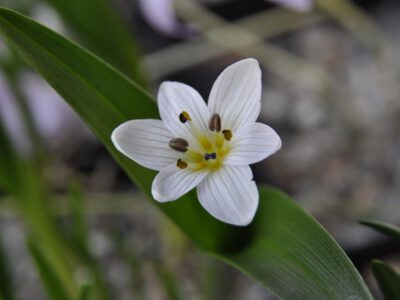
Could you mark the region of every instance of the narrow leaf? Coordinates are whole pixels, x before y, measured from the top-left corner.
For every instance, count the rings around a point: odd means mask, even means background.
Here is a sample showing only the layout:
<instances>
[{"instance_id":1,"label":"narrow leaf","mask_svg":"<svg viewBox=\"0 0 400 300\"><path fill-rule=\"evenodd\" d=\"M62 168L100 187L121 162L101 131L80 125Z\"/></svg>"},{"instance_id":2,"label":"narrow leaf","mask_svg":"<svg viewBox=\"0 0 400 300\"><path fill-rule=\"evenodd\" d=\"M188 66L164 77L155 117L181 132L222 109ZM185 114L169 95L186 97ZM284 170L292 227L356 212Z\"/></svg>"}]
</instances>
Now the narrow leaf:
<instances>
[{"instance_id":1,"label":"narrow leaf","mask_svg":"<svg viewBox=\"0 0 400 300\"><path fill-rule=\"evenodd\" d=\"M19 189L20 176L19 171L20 167L20 163L18 157L10 139L4 127L1 118L0 121L0 143L1 147L0 164L0 188L4 191L11 192L15 192Z\"/></svg>"},{"instance_id":2,"label":"narrow leaf","mask_svg":"<svg viewBox=\"0 0 400 300\"><path fill-rule=\"evenodd\" d=\"M6 254L5 251L2 239L0 239L0 300L2 299L13 300L14 298L12 282L13 282L12 278L12 274L10 268L9 262Z\"/></svg>"},{"instance_id":3,"label":"narrow leaf","mask_svg":"<svg viewBox=\"0 0 400 300\"><path fill-rule=\"evenodd\" d=\"M66 23L74 32L78 36L79 40L83 45L96 54L104 59L140 84L144 85L144 79L138 67L139 53L138 48L133 39L133 34L128 31L118 15L110 0L87 0L83 1L79 0L47 0L58 12Z\"/></svg>"},{"instance_id":4,"label":"narrow leaf","mask_svg":"<svg viewBox=\"0 0 400 300\"><path fill-rule=\"evenodd\" d=\"M71 216L72 221L71 232L71 243L78 247L80 251L85 252L87 248L88 242L88 231L87 226L85 220L85 214L83 204L83 199L80 188L77 182L73 182L70 184L69 207L69 212Z\"/></svg>"},{"instance_id":5,"label":"narrow leaf","mask_svg":"<svg viewBox=\"0 0 400 300\"><path fill-rule=\"evenodd\" d=\"M373 273L386 300L400 299L400 274L395 270L391 267L381 261L377 260L373 260L371 264Z\"/></svg>"},{"instance_id":6,"label":"narrow leaf","mask_svg":"<svg viewBox=\"0 0 400 300\"><path fill-rule=\"evenodd\" d=\"M221 223L210 216L199 204L193 192L176 201L157 205L191 238L203 249L229 263L260 282L284 299L371 299L370 293L352 264L341 249L324 229L310 216L286 196L276 190L262 189L260 195L260 206L255 220L251 226L240 228ZM31 65L51 84L91 127L108 149L138 186L149 196L152 181L155 173L141 167L119 154L110 142L110 135L115 126L129 119L148 118L158 118L156 106L150 97L136 85L96 57L62 37L31 20L7 9L0 9L0 29Z\"/></svg>"},{"instance_id":7,"label":"narrow leaf","mask_svg":"<svg viewBox=\"0 0 400 300\"><path fill-rule=\"evenodd\" d=\"M67 293L63 285L54 268L50 263L48 259L37 243L30 239L27 243L28 247L33 259L39 274L46 289L50 298L56 300L68 300L69 298Z\"/></svg>"},{"instance_id":8,"label":"narrow leaf","mask_svg":"<svg viewBox=\"0 0 400 300\"><path fill-rule=\"evenodd\" d=\"M374 229L388 236L398 240L400 241L400 227L387 223L374 220L361 220L363 221L359 221L359 223L365 225Z\"/></svg>"},{"instance_id":9,"label":"narrow leaf","mask_svg":"<svg viewBox=\"0 0 400 300\"><path fill-rule=\"evenodd\" d=\"M275 189L264 188L260 189L260 206L254 222L256 233L248 246L238 252L230 253L222 253L218 255L223 260L236 267L268 287L280 297L286 299L372 299L370 293L359 275L345 254L325 230L306 212L285 195Z\"/></svg>"},{"instance_id":10,"label":"narrow leaf","mask_svg":"<svg viewBox=\"0 0 400 300\"><path fill-rule=\"evenodd\" d=\"M82 284L80 288L77 300L89 300L91 295L92 287L90 284Z\"/></svg>"}]
</instances>

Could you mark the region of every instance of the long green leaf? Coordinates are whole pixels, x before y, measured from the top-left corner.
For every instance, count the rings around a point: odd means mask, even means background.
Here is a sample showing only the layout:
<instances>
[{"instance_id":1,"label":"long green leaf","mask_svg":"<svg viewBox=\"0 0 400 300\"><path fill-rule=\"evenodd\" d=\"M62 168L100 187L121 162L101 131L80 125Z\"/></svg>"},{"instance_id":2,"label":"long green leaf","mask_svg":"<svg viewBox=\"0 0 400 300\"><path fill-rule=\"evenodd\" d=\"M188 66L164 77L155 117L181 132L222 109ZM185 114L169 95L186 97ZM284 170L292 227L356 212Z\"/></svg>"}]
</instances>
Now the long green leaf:
<instances>
[{"instance_id":1,"label":"long green leaf","mask_svg":"<svg viewBox=\"0 0 400 300\"><path fill-rule=\"evenodd\" d=\"M20 178L18 170L20 169L20 163L18 157L10 139L6 131L2 121L0 118L0 143L1 147L0 164L0 187L3 191L12 192L16 192L19 186Z\"/></svg>"},{"instance_id":2,"label":"long green leaf","mask_svg":"<svg viewBox=\"0 0 400 300\"><path fill-rule=\"evenodd\" d=\"M349 260L337 244L321 226L307 213L286 196L277 190L263 187L260 191L260 206L253 225L257 231L249 246L236 253L223 253L222 259L241 270L245 273L271 288L274 292L284 299L372 299L362 280L352 266Z\"/></svg>"},{"instance_id":3,"label":"long green leaf","mask_svg":"<svg viewBox=\"0 0 400 300\"><path fill-rule=\"evenodd\" d=\"M77 300L89 300L91 297L92 286L89 284L84 284L80 286L79 294L78 295Z\"/></svg>"},{"instance_id":4,"label":"long green leaf","mask_svg":"<svg viewBox=\"0 0 400 300\"><path fill-rule=\"evenodd\" d=\"M46 289L50 298L54 300L68 300L70 299L67 292L64 287L61 280L58 276L54 268L51 264L48 258L36 242L29 240L27 244L39 274Z\"/></svg>"},{"instance_id":5,"label":"long green leaf","mask_svg":"<svg viewBox=\"0 0 400 300\"><path fill-rule=\"evenodd\" d=\"M3 243L2 238L0 238L0 300L3 299L13 300L14 298L13 287L13 280L11 271L10 266L7 255L6 255Z\"/></svg>"},{"instance_id":6,"label":"long green leaf","mask_svg":"<svg viewBox=\"0 0 400 300\"><path fill-rule=\"evenodd\" d=\"M386 300L391 300L400 299L400 274L393 269L393 268L378 260L373 260L371 264L374 275L378 283L381 290L384 295Z\"/></svg>"},{"instance_id":7,"label":"long green leaf","mask_svg":"<svg viewBox=\"0 0 400 300\"><path fill-rule=\"evenodd\" d=\"M374 229L388 236L398 240L399 242L400 240L400 227L387 223L373 220L361 220L363 221L359 221L359 223L365 225Z\"/></svg>"},{"instance_id":8,"label":"long green leaf","mask_svg":"<svg viewBox=\"0 0 400 300\"><path fill-rule=\"evenodd\" d=\"M203 249L240 269L262 283L282 298L291 299L371 299L369 292L356 270L343 252L329 235L306 213L287 197L274 190L262 189L260 195L260 206L256 219L251 226L240 228L221 223L208 215L201 207L193 192L176 201L157 205L191 238ZM5 35L10 43L16 47L24 58L46 79L83 118L103 142L110 152L141 189L149 196L151 184L155 173L141 167L119 154L110 141L110 136L113 129L122 122L130 119L147 118L158 118L156 106L150 97L134 83L88 52L53 32L25 17L6 9L0 9L0 29Z\"/></svg>"},{"instance_id":9,"label":"long green leaf","mask_svg":"<svg viewBox=\"0 0 400 300\"><path fill-rule=\"evenodd\" d=\"M138 67L139 52L137 47L134 42L132 33L129 33L127 29L121 21L112 5L110 0L67 0L47 0L58 12L67 24L76 34L83 45L104 59L143 86L145 81Z\"/></svg>"}]
</instances>

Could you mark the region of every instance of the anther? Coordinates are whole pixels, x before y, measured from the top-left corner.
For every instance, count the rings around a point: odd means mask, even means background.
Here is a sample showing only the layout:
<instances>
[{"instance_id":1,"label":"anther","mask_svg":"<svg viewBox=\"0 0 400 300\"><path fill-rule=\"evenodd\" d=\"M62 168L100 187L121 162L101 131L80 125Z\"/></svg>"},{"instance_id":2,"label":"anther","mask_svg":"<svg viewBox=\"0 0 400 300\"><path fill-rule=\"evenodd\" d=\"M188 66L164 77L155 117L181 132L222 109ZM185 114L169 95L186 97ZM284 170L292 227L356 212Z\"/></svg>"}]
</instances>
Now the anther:
<instances>
[{"instance_id":1,"label":"anther","mask_svg":"<svg viewBox=\"0 0 400 300\"><path fill-rule=\"evenodd\" d=\"M179 138L172 138L169 143L169 147L177 151L182 152L186 152L189 145L189 144L185 139Z\"/></svg>"},{"instance_id":2,"label":"anther","mask_svg":"<svg viewBox=\"0 0 400 300\"><path fill-rule=\"evenodd\" d=\"M222 132L224 136L224 138L228 141L230 141L232 137L232 131L228 129L224 130Z\"/></svg>"},{"instance_id":3,"label":"anther","mask_svg":"<svg viewBox=\"0 0 400 300\"><path fill-rule=\"evenodd\" d=\"M184 169L188 167L188 163L182 160L183 159L178 159L177 163L177 167L181 169Z\"/></svg>"},{"instance_id":4,"label":"anther","mask_svg":"<svg viewBox=\"0 0 400 300\"><path fill-rule=\"evenodd\" d=\"M204 159L208 161L208 160L212 159L216 159L216 154L214 151L213 153L209 154L211 153L205 153L204 155Z\"/></svg>"},{"instance_id":5,"label":"anther","mask_svg":"<svg viewBox=\"0 0 400 300\"><path fill-rule=\"evenodd\" d=\"M215 113L210 118L208 124L210 130L213 131L215 130L217 132L221 131L221 119L219 114Z\"/></svg>"},{"instance_id":6,"label":"anther","mask_svg":"<svg viewBox=\"0 0 400 300\"><path fill-rule=\"evenodd\" d=\"M192 121L191 117L190 116L186 111L182 111L179 115L179 119L182 123L186 123L188 121Z\"/></svg>"}]
</instances>

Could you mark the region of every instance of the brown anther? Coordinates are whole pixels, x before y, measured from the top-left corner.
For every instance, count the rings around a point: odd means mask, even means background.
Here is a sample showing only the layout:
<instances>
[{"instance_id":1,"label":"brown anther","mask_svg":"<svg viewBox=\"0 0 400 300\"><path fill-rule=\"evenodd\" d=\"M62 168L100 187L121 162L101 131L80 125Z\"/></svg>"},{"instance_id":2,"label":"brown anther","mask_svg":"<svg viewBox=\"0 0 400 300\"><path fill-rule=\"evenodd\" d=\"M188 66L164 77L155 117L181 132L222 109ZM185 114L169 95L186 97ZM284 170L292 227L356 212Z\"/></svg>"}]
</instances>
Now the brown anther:
<instances>
[{"instance_id":1,"label":"brown anther","mask_svg":"<svg viewBox=\"0 0 400 300\"><path fill-rule=\"evenodd\" d=\"M192 121L191 117L190 116L186 111L182 111L179 115L179 119L182 123L186 123L188 121Z\"/></svg>"},{"instance_id":2,"label":"brown anther","mask_svg":"<svg viewBox=\"0 0 400 300\"><path fill-rule=\"evenodd\" d=\"M169 147L177 151L182 152L186 152L189 145L189 144L185 139L179 138L172 138L169 143Z\"/></svg>"},{"instance_id":3,"label":"brown anther","mask_svg":"<svg viewBox=\"0 0 400 300\"><path fill-rule=\"evenodd\" d=\"M224 138L228 141L230 141L233 135L232 136L232 131L228 129L224 130L222 132L224 136Z\"/></svg>"},{"instance_id":4,"label":"brown anther","mask_svg":"<svg viewBox=\"0 0 400 300\"><path fill-rule=\"evenodd\" d=\"M221 118L219 114L215 113L210 118L208 124L210 130L213 131L220 132L221 130Z\"/></svg>"},{"instance_id":5,"label":"brown anther","mask_svg":"<svg viewBox=\"0 0 400 300\"><path fill-rule=\"evenodd\" d=\"M177 167L181 169L184 169L188 167L188 163L182 160L183 159L178 159L177 163Z\"/></svg>"}]
</instances>

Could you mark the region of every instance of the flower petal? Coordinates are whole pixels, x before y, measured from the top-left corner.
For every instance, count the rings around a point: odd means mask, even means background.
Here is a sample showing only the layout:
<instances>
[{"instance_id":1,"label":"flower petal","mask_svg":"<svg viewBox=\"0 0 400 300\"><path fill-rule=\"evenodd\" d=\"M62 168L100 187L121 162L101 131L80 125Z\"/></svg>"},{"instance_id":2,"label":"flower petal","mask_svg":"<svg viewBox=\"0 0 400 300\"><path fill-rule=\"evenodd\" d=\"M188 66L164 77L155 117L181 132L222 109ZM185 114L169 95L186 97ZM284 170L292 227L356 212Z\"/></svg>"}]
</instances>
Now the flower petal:
<instances>
[{"instance_id":1,"label":"flower petal","mask_svg":"<svg viewBox=\"0 0 400 300\"><path fill-rule=\"evenodd\" d=\"M207 123L210 116L206 104L198 92L191 87L185 84L177 82L163 82L160 87L158 94L158 103L160 115L166 127L177 137L188 139L189 143L197 141L195 134L196 131L206 132L207 128ZM180 114L183 112L189 113L191 120L184 123L180 121Z\"/></svg>"},{"instance_id":2,"label":"flower petal","mask_svg":"<svg viewBox=\"0 0 400 300\"><path fill-rule=\"evenodd\" d=\"M185 194L191 190L199 184L209 172L207 170L201 171L194 171L189 168L184 169L180 169L175 165L171 165L160 171L156 176L153 182L152 187L152 194L155 200L162 202L172 201L177 199Z\"/></svg>"},{"instance_id":3,"label":"flower petal","mask_svg":"<svg viewBox=\"0 0 400 300\"><path fill-rule=\"evenodd\" d=\"M250 58L239 61L226 68L219 76L213 86L209 97L208 106L211 114L218 113L221 117L222 125L223 129L229 129L236 130L246 124L255 122L260 112L261 102L261 71L258 62L254 59Z\"/></svg>"},{"instance_id":4,"label":"flower petal","mask_svg":"<svg viewBox=\"0 0 400 300\"><path fill-rule=\"evenodd\" d=\"M313 5L313 1L311 0L269 0L269 1L280 5L285 6L289 8L294 9L301 12L307 12L311 10Z\"/></svg>"},{"instance_id":5,"label":"flower petal","mask_svg":"<svg viewBox=\"0 0 400 300\"><path fill-rule=\"evenodd\" d=\"M252 179L252 173L249 166L225 166L221 169L211 173L201 182L197 189L198 198L201 204L211 215L220 220L227 223L240 226L248 225L253 219L258 206L259 194L255 183Z\"/></svg>"},{"instance_id":6,"label":"flower petal","mask_svg":"<svg viewBox=\"0 0 400 300\"><path fill-rule=\"evenodd\" d=\"M255 163L262 160L276 152L281 148L281 140L277 133L270 127L261 123L253 123L238 130L231 140L231 150L224 161L225 164L232 165L246 165Z\"/></svg>"},{"instance_id":7,"label":"flower petal","mask_svg":"<svg viewBox=\"0 0 400 300\"><path fill-rule=\"evenodd\" d=\"M139 120L133 120L123 123L114 130L111 137L116 148L125 155L139 164L147 168L159 171L169 165L173 164L175 165L180 154L176 151L172 150L168 145L173 136L166 128L161 120L145 119L141 119Z\"/></svg>"}]
</instances>

